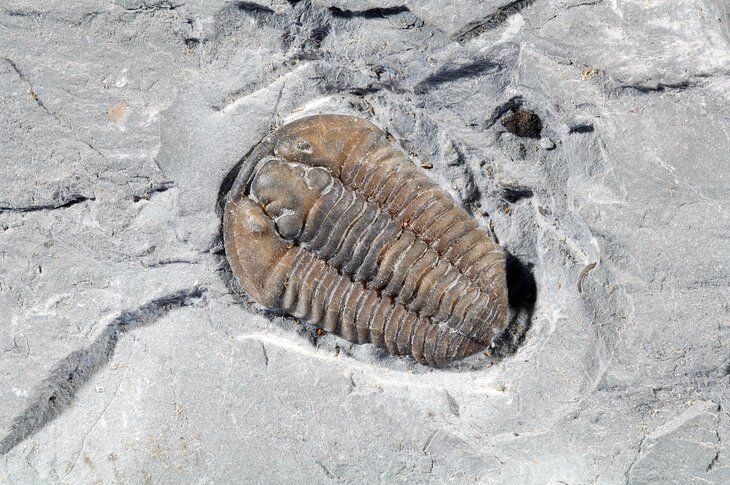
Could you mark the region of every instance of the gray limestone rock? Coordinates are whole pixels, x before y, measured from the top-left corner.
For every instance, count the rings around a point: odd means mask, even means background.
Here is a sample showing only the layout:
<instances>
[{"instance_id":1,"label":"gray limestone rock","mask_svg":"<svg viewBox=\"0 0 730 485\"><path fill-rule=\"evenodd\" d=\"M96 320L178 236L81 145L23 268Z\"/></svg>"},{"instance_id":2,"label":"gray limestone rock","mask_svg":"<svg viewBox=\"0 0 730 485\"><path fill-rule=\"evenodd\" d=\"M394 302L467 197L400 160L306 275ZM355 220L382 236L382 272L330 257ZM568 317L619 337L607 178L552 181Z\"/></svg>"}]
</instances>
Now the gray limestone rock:
<instances>
[{"instance_id":1,"label":"gray limestone rock","mask_svg":"<svg viewBox=\"0 0 730 485\"><path fill-rule=\"evenodd\" d=\"M726 403L730 373L730 11L725 0L368 1L334 0L201 1L119 0L52 1L8 0L0 5L0 417L0 483L433 483L730 483L730 416ZM437 371L317 332L293 320L263 313L232 283L220 237L220 202L242 157L273 129L292 119L313 113L347 113L366 117L384 129L418 163L431 163L429 174L454 196L510 251L511 326L491 351ZM508 133L501 120L522 108L541 117L542 139Z\"/></svg>"}]
</instances>

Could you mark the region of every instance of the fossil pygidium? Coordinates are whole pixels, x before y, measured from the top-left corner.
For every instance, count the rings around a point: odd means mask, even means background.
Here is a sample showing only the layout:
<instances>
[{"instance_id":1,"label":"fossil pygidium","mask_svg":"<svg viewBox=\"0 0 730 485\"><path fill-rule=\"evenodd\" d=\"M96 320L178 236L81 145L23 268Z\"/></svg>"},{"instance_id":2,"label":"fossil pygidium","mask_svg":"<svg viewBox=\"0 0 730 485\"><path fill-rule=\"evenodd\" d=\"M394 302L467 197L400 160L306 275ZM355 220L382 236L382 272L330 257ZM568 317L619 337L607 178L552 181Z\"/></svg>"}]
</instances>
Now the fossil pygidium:
<instances>
[{"instance_id":1,"label":"fossil pygidium","mask_svg":"<svg viewBox=\"0 0 730 485\"><path fill-rule=\"evenodd\" d=\"M423 364L437 365L481 351L505 325L507 313L507 294L505 277L505 253L450 196L415 167L405 154L390 144L382 131L364 119L341 115L308 116L283 126L262 142L244 161L224 208L224 236L226 253L233 272L243 289L260 305L300 318L358 344L369 342L396 355L410 355Z\"/></svg>"}]
</instances>

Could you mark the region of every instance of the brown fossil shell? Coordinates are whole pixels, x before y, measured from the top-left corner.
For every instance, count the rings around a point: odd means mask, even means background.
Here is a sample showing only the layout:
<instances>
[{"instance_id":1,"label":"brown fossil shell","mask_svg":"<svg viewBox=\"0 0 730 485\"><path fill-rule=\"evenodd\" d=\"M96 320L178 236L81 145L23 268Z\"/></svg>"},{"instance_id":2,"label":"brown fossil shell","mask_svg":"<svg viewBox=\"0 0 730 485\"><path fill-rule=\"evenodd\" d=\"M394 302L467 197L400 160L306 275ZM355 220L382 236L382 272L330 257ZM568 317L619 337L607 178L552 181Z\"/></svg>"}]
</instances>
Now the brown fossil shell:
<instances>
[{"instance_id":1,"label":"brown fossil shell","mask_svg":"<svg viewBox=\"0 0 730 485\"><path fill-rule=\"evenodd\" d=\"M268 137L244 161L224 208L224 237L226 253L233 272L243 289L260 305L300 318L350 341L384 347L393 355L411 355L421 363L437 366L483 350L506 325L507 301L504 252L452 198L412 164L404 153L391 145L382 131L364 119L341 115L319 115L303 118L283 126Z\"/></svg>"}]
</instances>

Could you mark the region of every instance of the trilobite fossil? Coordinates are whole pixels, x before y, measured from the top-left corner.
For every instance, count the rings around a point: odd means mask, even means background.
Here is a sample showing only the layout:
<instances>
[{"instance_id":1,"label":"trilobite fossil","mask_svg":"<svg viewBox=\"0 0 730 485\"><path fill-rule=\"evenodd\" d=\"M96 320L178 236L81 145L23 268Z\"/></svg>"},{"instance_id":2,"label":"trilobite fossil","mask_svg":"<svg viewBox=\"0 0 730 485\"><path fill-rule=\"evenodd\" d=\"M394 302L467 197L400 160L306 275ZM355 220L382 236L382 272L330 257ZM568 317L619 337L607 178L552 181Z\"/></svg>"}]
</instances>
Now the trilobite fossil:
<instances>
[{"instance_id":1,"label":"trilobite fossil","mask_svg":"<svg viewBox=\"0 0 730 485\"><path fill-rule=\"evenodd\" d=\"M290 122L271 134L245 159L225 203L223 229L227 259L239 284L257 303L269 309L296 317L356 343L370 343L387 349L392 355L411 355L420 363L437 366L485 349L505 325L507 317L507 295L505 273L505 253L450 196L423 173L372 124L364 119L342 115L316 115Z\"/></svg>"}]
</instances>

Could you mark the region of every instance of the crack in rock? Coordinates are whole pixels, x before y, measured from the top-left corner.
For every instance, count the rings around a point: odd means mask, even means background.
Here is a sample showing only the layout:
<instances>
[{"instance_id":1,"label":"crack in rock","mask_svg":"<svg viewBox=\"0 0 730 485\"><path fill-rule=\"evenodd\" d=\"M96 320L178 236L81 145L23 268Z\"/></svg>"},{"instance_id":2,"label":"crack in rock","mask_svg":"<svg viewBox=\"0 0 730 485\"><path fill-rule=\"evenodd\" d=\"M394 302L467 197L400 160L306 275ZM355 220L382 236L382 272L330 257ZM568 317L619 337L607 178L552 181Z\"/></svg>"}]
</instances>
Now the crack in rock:
<instances>
[{"instance_id":1,"label":"crack in rock","mask_svg":"<svg viewBox=\"0 0 730 485\"><path fill-rule=\"evenodd\" d=\"M682 81L677 83L666 83L658 82L654 85L626 84L620 85L618 89L623 90L632 90L643 94L670 91L683 91L691 87L693 85L688 81Z\"/></svg>"},{"instance_id":2,"label":"crack in rock","mask_svg":"<svg viewBox=\"0 0 730 485\"><path fill-rule=\"evenodd\" d=\"M626 484L629 485L631 481L631 473L634 467L639 460L643 451L643 446L646 439L648 435L644 435L641 439L638 445L636 455L630 464L628 468L625 473Z\"/></svg>"},{"instance_id":3,"label":"crack in rock","mask_svg":"<svg viewBox=\"0 0 730 485\"><path fill-rule=\"evenodd\" d=\"M569 127L568 134L582 134L591 133L595 131L595 127L591 124L580 124Z\"/></svg>"},{"instance_id":4,"label":"crack in rock","mask_svg":"<svg viewBox=\"0 0 730 485\"><path fill-rule=\"evenodd\" d=\"M26 83L29 87L29 93L31 97L40 108L44 110L48 115L54 115L45 105L38 96L35 91L32 83L24 73L12 59L5 57L1 58L6 61L16 73L22 81Z\"/></svg>"},{"instance_id":5,"label":"crack in rock","mask_svg":"<svg viewBox=\"0 0 730 485\"><path fill-rule=\"evenodd\" d=\"M461 65L453 64L443 66L435 72L416 84L413 90L415 94L422 95L446 83L452 82L463 79L467 79L477 77L488 72L498 70L503 68L503 66L488 59L482 58Z\"/></svg>"},{"instance_id":6,"label":"crack in rock","mask_svg":"<svg viewBox=\"0 0 730 485\"><path fill-rule=\"evenodd\" d=\"M498 27L513 15L518 13L535 2L535 0L515 0L499 8L492 14L480 20L471 22L455 32L449 37L453 40L462 43L477 37L483 33Z\"/></svg>"},{"instance_id":7,"label":"crack in rock","mask_svg":"<svg viewBox=\"0 0 730 485\"><path fill-rule=\"evenodd\" d=\"M143 268L156 268L171 265L177 265L181 264L186 265L194 265L199 263L199 261L183 259L165 259L150 263L142 263Z\"/></svg>"},{"instance_id":8,"label":"crack in rock","mask_svg":"<svg viewBox=\"0 0 730 485\"><path fill-rule=\"evenodd\" d=\"M612 94L616 94L620 95L626 93L644 94L667 93L680 93L689 90L703 87L708 84L709 74L691 74L687 78L669 82L649 79L638 82L628 82L618 79L609 77L609 82L608 91Z\"/></svg>"},{"instance_id":9,"label":"crack in rock","mask_svg":"<svg viewBox=\"0 0 730 485\"><path fill-rule=\"evenodd\" d=\"M89 201L93 201L97 200L93 196L89 197L78 194L74 194L67 198L62 199L55 203L24 206L17 207L5 206L0 206L0 214L7 212L18 212L22 213L47 211L66 208Z\"/></svg>"},{"instance_id":10,"label":"crack in rock","mask_svg":"<svg viewBox=\"0 0 730 485\"><path fill-rule=\"evenodd\" d=\"M124 8L124 10L137 13L140 12L153 12L163 10L168 10L172 11L185 5L184 3L174 4L173 2L166 0L163 1L150 3L145 1L140 3L137 7L130 7Z\"/></svg>"},{"instance_id":11,"label":"crack in rock","mask_svg":"<svg viewBox=\"0 0 730 485\"><path fill-rule=\"evenodd\" d=\"M125 332L151 324L174 309L190 306L201 300L207 292L207 288L195 287L178 291L151 301L134 310L123 312L109 324L105 328L88 347L73 352L59 362L34 391L34 397L30 399L30 405L15 418L9 432L0 442L0 455L5 455L16 446L51 422L71 405L79 389L111 359L121 335Z\"/></svg>"},{"instance_id":12,"label":"crack in rock","mask_svg":"<svg viewBox=\"0 0 730 485\"><path fill-rule=\"evenodd\" d=\"M72 129L58 114L57 112L52 111L45 105L36 92L33 84L27 76L12 59L5 57L0 57L0 59L5 60L17 74L22 81L28 85L30 95L33 100L46 114L50 116L62 127L70 132L78 142L82 143L97 154L104 159L106 159L106 157L99 149L86 139L80 137L77 131Z\"/></svg>"},{"instance_id":13,"label":"crack in rock","mask_svg":"<svg viewBox=\"0 0 730 485\"><path fill-rule=\"evenodd\" d=\"M374 19L380 19L398 15L402 13L410 12L407 6L403 5L401 6L374 8L362 10L347 10L336 7L331 7L328 9L331 15L336 18L342 18L349 19L353 18Z\"/></svg>"},{"instance_id":14,"label":"crack in rock","mask_svg":"<svg viewBox=\"0 0 730 485\"><path fill-rule=\"evenodd\" d=\"M235 4L238 9L243 12L253 15L257 15L261 14L266 15L274 15L275 11L272 9L263 5L257 3L244 1L240 1Z\"/></svg>"},{"instance_id":15,"label":"crack in rock","mask_svg":"<svg viewBox=\"0 0 730 485\"><path fill-rule=\"evenodd\" d=\"M149 188L140 194L134 194L132 197L133 202L139 202L142 200L149 200L156 194L165 192L171 188L176 187L174 181L165 181L151 185Z\"/></svg>"}]
</instances>

